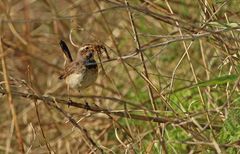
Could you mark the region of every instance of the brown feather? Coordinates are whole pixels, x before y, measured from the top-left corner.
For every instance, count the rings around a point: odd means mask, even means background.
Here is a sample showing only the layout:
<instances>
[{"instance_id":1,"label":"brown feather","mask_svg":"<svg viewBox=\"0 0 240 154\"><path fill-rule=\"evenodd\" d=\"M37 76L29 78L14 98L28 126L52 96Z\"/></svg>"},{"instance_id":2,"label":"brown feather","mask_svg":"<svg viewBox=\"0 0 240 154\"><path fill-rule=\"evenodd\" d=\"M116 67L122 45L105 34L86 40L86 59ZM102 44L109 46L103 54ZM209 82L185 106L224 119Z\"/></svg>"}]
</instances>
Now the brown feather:
<instances>
[{"instance_id":1,"label":"brown feather","mask_svg":"<svg viewBox=\"0 0 240 154\"><path fill-rule=\"evenodd\" d=\"M75 72L81 72L79 71L85 69L85 66L81 63L74 61L66 65L65 69L64 70L60 75L59 78L60 80L64 79L71 74Z\"/></svg>"}]
</instances>

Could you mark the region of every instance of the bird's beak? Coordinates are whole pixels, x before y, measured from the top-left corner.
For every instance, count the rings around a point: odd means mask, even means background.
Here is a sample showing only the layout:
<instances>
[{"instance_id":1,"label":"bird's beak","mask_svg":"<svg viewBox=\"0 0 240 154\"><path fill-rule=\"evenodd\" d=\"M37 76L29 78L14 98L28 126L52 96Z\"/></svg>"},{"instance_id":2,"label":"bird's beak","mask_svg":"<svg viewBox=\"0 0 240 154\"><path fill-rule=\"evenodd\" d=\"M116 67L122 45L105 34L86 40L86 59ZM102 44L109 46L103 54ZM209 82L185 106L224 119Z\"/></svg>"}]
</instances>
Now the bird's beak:
<instances>
[{"instance_id":1,"label":"bird's beak","mask_svg":"<svg viewBox=\"0 0 240 154\"><path fill-rule=\"evenodd\" d=\"M92 52L89 52L87 55L87 59L93 59L94 57L92 56L94 56Z\"/></svg>"}]
</instances>

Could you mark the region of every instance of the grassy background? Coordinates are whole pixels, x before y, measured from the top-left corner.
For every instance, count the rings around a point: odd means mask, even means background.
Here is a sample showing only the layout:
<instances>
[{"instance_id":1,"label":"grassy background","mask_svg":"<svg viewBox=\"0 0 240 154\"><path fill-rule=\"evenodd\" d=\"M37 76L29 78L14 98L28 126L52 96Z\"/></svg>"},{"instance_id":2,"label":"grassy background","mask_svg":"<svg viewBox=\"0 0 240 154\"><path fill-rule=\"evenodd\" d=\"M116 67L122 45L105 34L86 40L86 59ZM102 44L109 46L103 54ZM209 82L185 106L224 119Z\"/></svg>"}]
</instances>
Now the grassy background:
<instances>
[{"instance_id":1,"label":"grassy background","mask_svg":"<svg viewBox=\"0 0 240 154\"><path fill-rule=\"evenodd\" d=\"M239 95L239 27L239 13L238 0L128 0L129 5L123 0L63 0L59 1L55 0L12 0L0 2L0 33L1 37L0 52L1 63L0 70L0 153L125 153L239 153L240 122ZM66 41L74 57L78 49L71 44L69 34L74 43L80 46L85 43L97 43L105 45L110 56L110 61L104 54L100 61L104 61L99 66L99 77L94 85L79 92L71 89L71 98L75 104L68 106L66 84L57 78L64 66L64 59L58 43L61 39Z\"/></svg>"}]
</instances>

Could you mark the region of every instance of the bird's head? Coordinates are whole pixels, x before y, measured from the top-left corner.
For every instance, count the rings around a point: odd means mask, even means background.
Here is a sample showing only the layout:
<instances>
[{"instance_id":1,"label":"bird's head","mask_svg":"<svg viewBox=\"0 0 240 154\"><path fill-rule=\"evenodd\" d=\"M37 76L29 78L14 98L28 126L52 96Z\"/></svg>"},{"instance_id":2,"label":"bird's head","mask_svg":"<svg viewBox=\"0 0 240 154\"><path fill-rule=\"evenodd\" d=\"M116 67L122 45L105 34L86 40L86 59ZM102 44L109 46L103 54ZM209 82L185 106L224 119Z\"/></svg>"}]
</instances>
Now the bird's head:
<instances>
[{"instance_id":1,"label":"bird's head","mask_svg":"<svg viewBox=\"0 0 240 154\"><path fill-rule=\"evenodd\" d=\"M97 55L98 56L102 56L103 51L104 52L108 53L107 52L106 48L102 45L96 44L86 44L78 50L78 57L84 59L95 59L93 58Z\"/></svg>"}]
</instances>

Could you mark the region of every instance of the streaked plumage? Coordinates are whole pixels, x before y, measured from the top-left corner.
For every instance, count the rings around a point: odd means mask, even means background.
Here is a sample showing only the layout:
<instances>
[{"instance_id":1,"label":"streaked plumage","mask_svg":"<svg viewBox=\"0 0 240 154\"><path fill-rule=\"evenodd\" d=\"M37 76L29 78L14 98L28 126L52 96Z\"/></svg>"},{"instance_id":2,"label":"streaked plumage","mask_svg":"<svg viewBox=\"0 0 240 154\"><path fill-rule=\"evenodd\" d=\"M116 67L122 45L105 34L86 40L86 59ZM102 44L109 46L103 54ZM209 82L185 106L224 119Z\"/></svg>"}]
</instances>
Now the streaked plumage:
<instances>
[{"instance_id":1,"label":"streaked plumage","mask_svg":"<svg viewBox=\"0 0 240 154\"><path fill-rule=\"evenodd\" d=\"M62 79L66 79L66 83L72 88L75 88L80 89L85 88L89 86L95 82L97 78L98 72L97 64L96 64L95 60L91 60L92 62L90 63L85 61L90 61L88 60L84 61L86 62L78 62L74 61L66 66L64 71L60 77L58 78Z\"/></svg>"},{"instance_id":2,"label":"streaked plumage","mask_svg":"<svg viewBox=\"0 0 240 154\"><path fill-rule=\"evenodd\" d=\"M65 66L64 70L59 77L59 79L65 79L67 85L72 88L80 90L86 88L91 85L96 81L98 74L98 67L96 62L94 59L94 55L96 52L101 54L101 49L103 49L103 46L99 45L89 44L84 45L83 47L78 50L77 56L75 60L72 60L70 52L67 46L64 42L65 41L60 41L60 45L65 55L69 60L69 63Z\"/></svg>"}]
</instances>

